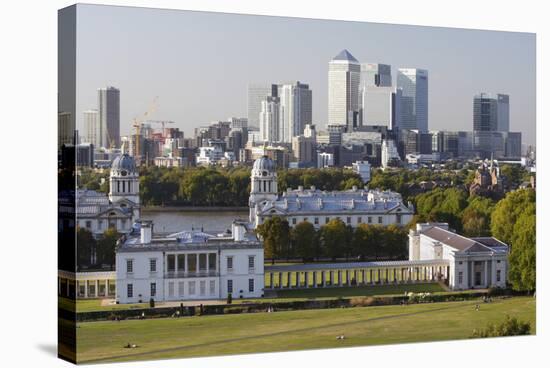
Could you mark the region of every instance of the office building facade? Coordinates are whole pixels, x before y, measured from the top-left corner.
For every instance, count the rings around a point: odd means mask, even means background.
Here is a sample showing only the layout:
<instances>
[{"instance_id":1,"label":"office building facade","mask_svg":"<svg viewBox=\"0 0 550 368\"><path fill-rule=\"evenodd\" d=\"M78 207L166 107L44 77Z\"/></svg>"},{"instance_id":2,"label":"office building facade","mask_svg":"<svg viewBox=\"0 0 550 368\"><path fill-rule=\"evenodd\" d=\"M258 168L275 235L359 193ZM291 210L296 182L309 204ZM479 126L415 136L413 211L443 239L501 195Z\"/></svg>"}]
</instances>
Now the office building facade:
<instances>
[{"instance_id":1,"label":"office building facade","mask_svg":"<svg viewBox=\"0 0 550 368\"><path fill-rule=\"evenodd\" d=\"M361 66L357 59L346 50L343 50L329 62L328 81L328 123L334 125L339 125L348 126L353 125L353 119L358 114L360 71Z\"/></svg>"},{"instance_id":2,"label":"office building facade","mask_svg":"<svg viewBox=\"0 0 550 368\"><path fill-rule=\"evenodd\" d=\"M405 69L398 69L397 78L397 88L402 89L402 93L400 107L400 129L417 130L424 133L428 131L428 71L421 69L407 68Z\"/></svg>"}]
</instances>

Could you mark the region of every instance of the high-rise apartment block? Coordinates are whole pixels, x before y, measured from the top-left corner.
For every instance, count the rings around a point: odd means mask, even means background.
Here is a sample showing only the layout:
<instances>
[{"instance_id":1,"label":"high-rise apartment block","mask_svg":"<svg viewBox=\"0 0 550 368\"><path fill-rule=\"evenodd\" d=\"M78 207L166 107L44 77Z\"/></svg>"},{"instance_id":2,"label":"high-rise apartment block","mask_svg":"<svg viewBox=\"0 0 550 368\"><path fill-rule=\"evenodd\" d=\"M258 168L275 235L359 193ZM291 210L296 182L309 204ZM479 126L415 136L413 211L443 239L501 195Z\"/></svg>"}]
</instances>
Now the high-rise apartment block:
<instances>
[{"instance_id":1,"label":"high-rise apartment block","mask_svg":"<svg viewBox=\"0 0 550 368\"><path fill-rule=\"evenodd\" d=\"M120 90L110 86L108 87L98 89L98 103L99 125L99 146L110 148L111 147L118 147L120 144Z\"/></svg>"},{"instance_id":2,"label":"high-rise apartment block","mask_svg":"<svg viewBox=\"0 0 550 368\"><path fill-rule=\"evenodd\" d=\"M291 143L293 137L301 135L303 133L305 125L312 123L312 92L307 84L297 83L286 83L278 85L278 94L281 110L279 126L279 141L286 143Z\"/></svg>"},{"instance_id":3,"label":"high-rise apartment block","mask_svg":"<svg viewBox=\"0 0 550 368\"><path fill-rule=\"evenodd\" d=\"M250 84L248 87L248 100L247 104L248 118L248 126L253 127L259 127L259 118L263 101L268 97L278 97L278 88L277 84Z\"/></svg>"},{"instance_id":4,"label":"high-rise apartment block","mask_svg":"<svg viewBox=\"0 0 550 368\"><path fill-rule=\"evenodd\" d=\"M356 124L356 119L359 109L359 87L361 70L361 66L357 59L346 50L343 50L329 62L328 81L328 123L332 125L352 126Z\"/></svg>"},{"instance_id":5,"label":"high-rise apartment block","mask_svg":"<svg viewBox=\"0 0 550 368\"><path fill-rule=\"evenodd\" d=\"M98 110L94 109L90 109L83 112L84 118L85 138L86 142L90 143L94 145L94 147L100 147L100 136L99 119L99 115Z\"/></svg>"},{"instance_id":6,"label":"high-rise apartment block","mask_svg":"<svg viewBox=\"0 0 550 368\"><path fill-rule=\"evenodd\" d=\"M280 105L280 101L278 97L266 97L261 103L261 108L259 116L260 132L260 140L264 142L277 142L280 140L279 133L280 112L281 108Z\"/></svg>"},{"instance_id":7,"label":"high-rise apartment block","mask_svg":"<svg viewBox=\"0 0 550 368\"><path fill-rule=\"evenodd\" d=\"M397 78L397 88L401 88L402 92L400 107L399 129L418 130L424 133L428 131L428 71L421 69L407 68L405 69L398 69Z\"/></svg>"},{"instance_id":8,"label":"high-rise apartment block","mask_svg":"<svg viewBox=\"0 0 550 368\"><path fill-rule=\"evenodd\" d=\"M509 96L502 94L493 95L485 93L481 93L474 96L473 103L473 131L496 131L505 132L509 131Z\"/></svg>"}]
</instances>

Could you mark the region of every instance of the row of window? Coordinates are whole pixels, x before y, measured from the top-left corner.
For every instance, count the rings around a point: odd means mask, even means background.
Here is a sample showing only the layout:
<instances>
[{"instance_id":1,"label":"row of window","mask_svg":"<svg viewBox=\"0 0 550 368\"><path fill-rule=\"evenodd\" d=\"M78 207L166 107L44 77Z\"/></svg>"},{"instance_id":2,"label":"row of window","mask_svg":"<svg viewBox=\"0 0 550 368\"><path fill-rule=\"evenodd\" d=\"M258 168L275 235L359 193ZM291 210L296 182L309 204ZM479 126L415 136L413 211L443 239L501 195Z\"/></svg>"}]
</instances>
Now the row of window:
<instances>
[{"instance_id":1,"label":"row of window","mask_svg":"<svg viewBox=\"0 0 550 368\"><path fill-rule=\"evenodd\" d=\"M460 271L458 273L458 285L463 284L463 273L464 272ZM501 270L497 270L496 273L496 282L500 282L501 280ZM480 275L481 275L481 273L477 273Z\"/></svg>"},{"instance_id":2,"label":"row of window","mask_svg":"<svg viewBox=\"0 0 550 368\"><path fill-rule=\"evenodd\" d=\"M127 226L127 219L121 219L120 225L120 229L124 230ZM92 222L91 220L87 220L86 222L85 220L85 228L91 231L92 227ZM103 227L103 220L98 220L98 230L101 230ZM109 227L115 227L116 229L116 221L109 221L108 224Z\"/></svg>"},{"instance_id":3,"label":"row of window","mask_svg":"<svg viewBox=\"0 0 550 368\"><path fill-rule=\"evenodd\" d=\"M126 187L126 181L117 181L117 192L120 193L130 193L132 192L132 188L131 183L132 182L128 181L128 185ZM121 182L122 184L122 192L121 189Z\"/></svg>"},{"instance_id":4,"label":"row of window","mask_svg":"<svg viewBox=\"0 0 550 368\"><path fill-rule=\"evenodd\" d=\"M371 216L367 216L367 224L373 224L375 218ZM312 219L314 225L319 225L320 221L319 216ZM345 218L345 223L352 224L352 218L353 217L349 216ZM379 215L376 219L378 224L383 224L383 217ZM298 219L296 218L291 218L291 224L296 226ZM329 223L333 218L329 217L325 217L325 224ZM363 219L360 215L357 219L357 223L363 223ZM397 215L397 223L401 223L401 215ZM304 217L302 221L305 222L309 222L310 219L308 217ZM344 221L341 217L334 217L339 220ZM264 219L262 216L261 220L264 221Z\"/></svg>"},{"instance_id":5,"label":"row of window","mask_svg":"<svg viewBox=\"0 0 550 368\"><path fill-rule=\"evenodd\" d=\"M215 252L210 254L203 254L199 254L199 270L206 270L206 258L208 258L209 268L211 270L216 270L216 256ZM187 255L188 267L188 272L192 272L196 271L196 255L194 254ZM176 270L175 262L176 258L175 255L168 255L167 257L168 263L167 268L169 272ZM177 255L178 263L178 270L184 271L185 259L186 254ZM157 271L157 259L152 257L149 261L149 271L152 273ZM133 271L133 259L126 259L126 272L131 274ZM255 256L250 256L248 256L248 266L249 270L255 270ZM227 267L228 270L233 270L233 256L226 257Z\"/></svg>"},{"instance_id":6,"label":"row of window","mask_svg":"<svg viewBox=\"0 0 550 368\"><path fill-rule=\"evenodd\" d=\"M197 295L196 286L196 281L189 281L187 293L190 295ZM206 280L199 281L199 296L206 296L206 282ZM185 282L182 281L177 283L178 289L178 296L182 298L185 294ZM212 296L216 294L216 287L215 280L209 280L209 295ZM173 281L168 284L168 297L175 297L175 285ZM129 283L127 286L127 298L134 298L134 291L133 284ZM155 282L150 283L150 297L155 297L157 293L157 286ZM252 287L253 290L253 284Z\"/></svg>"},{"instance_id":7,"label":"row of window","mask_svg":"<svg viewBox=\"0 0 550 368\"><path fill-rule=\"evenodd\" d=\"M248 280L248 291L250 292L254 292L255 284L253 277ZM229 279L227 281L227 289L228 293L232 293L234 292L233 285L233 280Z\"/></svg>"}]
</instances>

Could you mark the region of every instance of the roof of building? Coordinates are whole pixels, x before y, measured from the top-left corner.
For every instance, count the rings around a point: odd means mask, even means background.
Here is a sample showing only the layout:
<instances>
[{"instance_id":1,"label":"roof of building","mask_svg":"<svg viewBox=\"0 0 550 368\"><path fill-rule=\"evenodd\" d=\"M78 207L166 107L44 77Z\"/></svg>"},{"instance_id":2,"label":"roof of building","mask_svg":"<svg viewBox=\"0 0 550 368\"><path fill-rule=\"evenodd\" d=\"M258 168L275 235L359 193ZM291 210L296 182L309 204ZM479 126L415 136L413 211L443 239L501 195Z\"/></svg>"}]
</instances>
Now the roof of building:
<instances>
[{"instance_id":1,"label":"roof of building","mask_svg":"<svg viewBox=\"0 0 550 368\"><path fill-rule=\"evenodd\" d=\"M429 237L455 249L461 252L467 253L488 252L508 252L508 246L495 238L468 238L445 229L435 226L434 226L422 231L423 234Z\"/></svg>"},{"instance_id":2,"label":"roof of building","mask_svg":"<svg viewBox=\"0 0 550 368\"><path fill-rule=\"evenodd\" d=\"M349 190L328 192L319 190L314 188L308 189L299 188L295 190L288 190L275 201L267 201L260 205L260 213L266 214L275 213L371 213L386 213L392 211L400 212L404 214L413 214L413 210L405 206L402 202L402 198L399 193L388 191L371 190L354 188Z\"/></svg>"},{"instance_id":3,"label":"roof of building","mask_svg":"<svg viewBox=\"0 0 550 368\"><path fill-rule=\"evenodd\" d=\"M332 60L336 60L349 61L358 63L358 61L348 50L344 49L339 54L335 56Z\"/></svg>"},{"instance_id":4,"label":"roof of building","mask_svg":"<svg viewBox=\"0 0 550 368\"><path fill-rule=\"evenodd\" d=\"M107 211L112 210L119 211L128 216L131 216L132 209L131 206L127 207L122 207L118 205L110 203L108 196L104 193L98 192L94 190L78 189L77 192L77 214L81 217L95 216Z\"/></svg>"},{"instance_id":5,"label":"roof of building","mask_svg":"<svg viewBox=\"0 0 550 368\"><path fill-rule=\"evenodd\" d=\"M126 153L124 153L114 159L112 164L111 167L113 170L119 170L117 171L125 170L131 172L135 172L136 170L135 162L133 157Z\"/></svg>"},{"instance_id":6,"label":"roof of building","mask_svg":"<svg viewBox=\"0 0 550 368\"><path fill-rule=\"evenodd\" d=\"M274 161L267 156L266 157L265 155L260 158L256 160L255 161L253 165L253 170L258 171L267 171L271 172L275 171L276 167Z\"/></svg>"},{"instance_id":7,"label":"roof of building","mask_svg":"<svg viewBox=\"0 0 550 368\"><path fill-rule=\"evenodd\" d=\"M408 260L396 261L384 261L362 262L323 263L296 264L278 265L267 265L263 268L266 273L271 272L275 272L317 270L353 269L370 268L386 268L407 266L408 267L428 265L435 265L440 266L448 265L450 261L443 259L435 259L433 260L420 260L412 261Z\"/></svg>"}]
</instances>

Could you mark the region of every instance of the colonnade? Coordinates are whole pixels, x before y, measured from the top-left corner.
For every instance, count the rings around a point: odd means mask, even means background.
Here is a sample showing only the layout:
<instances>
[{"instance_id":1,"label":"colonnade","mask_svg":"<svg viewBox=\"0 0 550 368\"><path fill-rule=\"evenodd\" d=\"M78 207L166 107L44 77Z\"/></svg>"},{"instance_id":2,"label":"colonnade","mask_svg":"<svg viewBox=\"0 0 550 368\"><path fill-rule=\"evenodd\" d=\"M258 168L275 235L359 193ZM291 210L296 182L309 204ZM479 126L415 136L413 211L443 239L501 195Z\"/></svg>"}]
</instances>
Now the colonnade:
<instances>
[{"instance_id":1,"label":"colonnade","mask_svg":"<svg viewBox=\"0 0 550 368\"><path fill-rule=\"evenodd\" d=\"M310 288L327 287L343 287L388 284L434 282L447 279L449 273L448 266L443 264L432 265L394 266L388 266L376 267L372 266L364 267L357 267L335 268L334 264L326 269L304 269L302 265L276 266L270 267L266 266L265 273L265 289L274 289Z\"/></svg>"}]
</instances>

